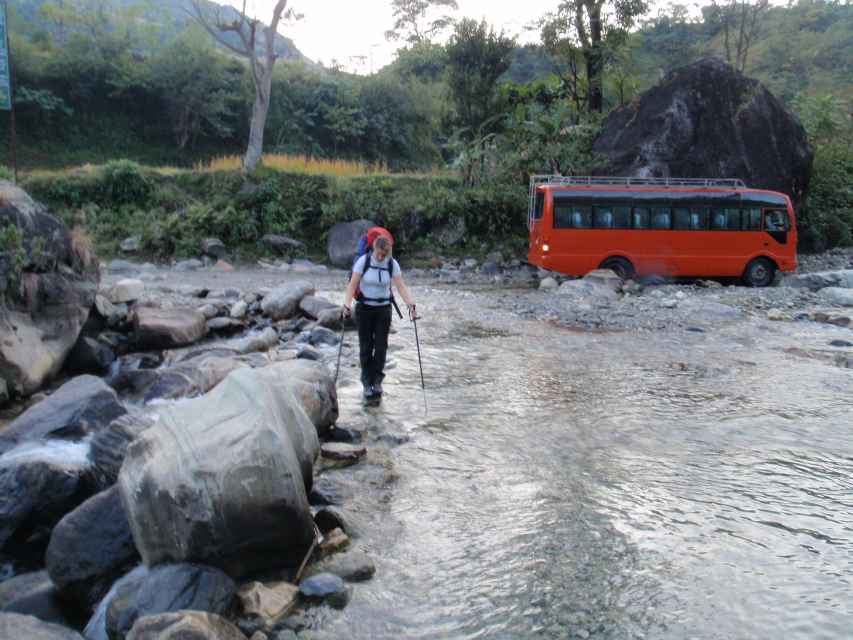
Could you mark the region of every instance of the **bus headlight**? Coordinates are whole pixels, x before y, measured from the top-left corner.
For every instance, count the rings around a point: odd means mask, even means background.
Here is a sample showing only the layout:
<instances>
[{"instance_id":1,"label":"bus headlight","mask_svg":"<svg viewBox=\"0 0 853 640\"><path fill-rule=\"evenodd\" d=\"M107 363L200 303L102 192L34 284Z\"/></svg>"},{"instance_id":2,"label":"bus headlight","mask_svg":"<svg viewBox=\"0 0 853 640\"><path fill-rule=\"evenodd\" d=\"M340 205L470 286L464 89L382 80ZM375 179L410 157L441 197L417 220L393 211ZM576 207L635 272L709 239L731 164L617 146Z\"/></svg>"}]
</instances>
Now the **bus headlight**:
<instances>
[{"instance_id":1,"label":"bus headlight","mask_svg":"<svg viewBox=\"0 0 853 640\"><path fill-rule=\"evenodd\" d=\"M549 250L549 245L546 243L542 245L542 251L544 252L548 252Z\"/></svg>"}]
</instances>

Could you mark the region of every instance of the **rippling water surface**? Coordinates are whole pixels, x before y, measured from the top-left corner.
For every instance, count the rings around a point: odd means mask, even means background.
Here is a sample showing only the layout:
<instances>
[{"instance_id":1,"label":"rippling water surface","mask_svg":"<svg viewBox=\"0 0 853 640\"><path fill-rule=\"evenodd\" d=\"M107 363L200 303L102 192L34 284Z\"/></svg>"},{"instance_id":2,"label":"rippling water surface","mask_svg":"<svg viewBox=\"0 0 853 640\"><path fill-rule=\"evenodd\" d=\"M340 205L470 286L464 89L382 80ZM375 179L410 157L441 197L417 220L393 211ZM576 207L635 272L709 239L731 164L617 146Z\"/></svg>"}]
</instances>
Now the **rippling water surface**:
<instances>
[{"instance_id":1,"label":"rippling water surface","mask_svg":"<svg viewBox=\"0 0 853 640\"><path fill-rule=\"evenodd\" d=\"M327 612L322 627L355 638L848 638L853 636L853 453L853 371L785 352L788 347L823 349L842 329L760 323L708 328L706 333L590 334L514 319L496 306L494 296L417 290L425 316L419 324L428 394L428 411L425 415L410 323L397 322L383 408L367 414L360 406L356 371L348 368L341 389L341 422L409 435L409 441L390 451L396 478L388 499L364 509L366 520L356 544L376 559L377 577L356 587L351 604L342 612Z\"/></svg>"}]
</instances>

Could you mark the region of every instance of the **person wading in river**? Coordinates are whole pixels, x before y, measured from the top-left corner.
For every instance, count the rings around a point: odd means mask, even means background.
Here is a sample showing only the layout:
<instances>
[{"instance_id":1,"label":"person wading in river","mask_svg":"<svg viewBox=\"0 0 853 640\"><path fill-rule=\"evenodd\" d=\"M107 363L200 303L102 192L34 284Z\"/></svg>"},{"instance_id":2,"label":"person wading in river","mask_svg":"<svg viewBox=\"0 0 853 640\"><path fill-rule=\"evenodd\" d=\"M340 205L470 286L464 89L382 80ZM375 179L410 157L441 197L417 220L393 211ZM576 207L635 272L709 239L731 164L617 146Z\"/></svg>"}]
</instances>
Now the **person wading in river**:
<instances>
[{"instance_id":1,"label":"person wading in river","mask_svg":"<svg viewBox=\"0 0 853 640\"><path fill-rule=\"evenodd\" d=\"M372 250L359 258L354 264L351 278L346 291L342 313L347 316L352 313L352 303L354 299L358 302L355 317L358 329L361 375L365 400L377 400L381 399L388 339L391 324L392 284L401 295L408 308L410 318L414 318L415 306L410 293L403 280L400 266L392 256L392 240L389 236L381 235L373 241Z\"/></svg>"}]
</instances>

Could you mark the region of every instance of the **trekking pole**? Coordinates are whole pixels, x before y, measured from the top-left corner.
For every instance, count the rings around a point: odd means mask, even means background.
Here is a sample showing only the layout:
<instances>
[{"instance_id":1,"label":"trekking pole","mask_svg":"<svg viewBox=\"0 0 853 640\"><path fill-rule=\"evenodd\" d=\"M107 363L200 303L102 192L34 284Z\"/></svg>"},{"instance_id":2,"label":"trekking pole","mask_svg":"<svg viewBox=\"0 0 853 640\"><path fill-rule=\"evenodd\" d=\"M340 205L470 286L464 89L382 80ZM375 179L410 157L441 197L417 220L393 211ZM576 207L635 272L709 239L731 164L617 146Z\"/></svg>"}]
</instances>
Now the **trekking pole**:
<instances>
[{"instance_id":1,"label":"trekking pole","mask_svg":"<svg viewBox=\"0 0 853 640\"><path fill-rule=\"evenodd\" d=\"M341 333L339 343L339 347L337 357L337 361L334 379L334 384L336 387L339 374L342 350L344 339L346 321L344 313L342 309L340 320L341 320Z\"/></svg>"},{"instance_id":2,"label":"trekking pole","mask_svg":"<svg viewBox=\"0 0 853 640\"><path fill-rule=\"evenodd\" d=\"M417 326L417 319L415 307L416 306L412 305L411 314L411 319L413 323L416 340L416 343L418 358L422 387L425 411L426 416L428 412L424 378L421 355Z\"/></svg>"}]
</instances>

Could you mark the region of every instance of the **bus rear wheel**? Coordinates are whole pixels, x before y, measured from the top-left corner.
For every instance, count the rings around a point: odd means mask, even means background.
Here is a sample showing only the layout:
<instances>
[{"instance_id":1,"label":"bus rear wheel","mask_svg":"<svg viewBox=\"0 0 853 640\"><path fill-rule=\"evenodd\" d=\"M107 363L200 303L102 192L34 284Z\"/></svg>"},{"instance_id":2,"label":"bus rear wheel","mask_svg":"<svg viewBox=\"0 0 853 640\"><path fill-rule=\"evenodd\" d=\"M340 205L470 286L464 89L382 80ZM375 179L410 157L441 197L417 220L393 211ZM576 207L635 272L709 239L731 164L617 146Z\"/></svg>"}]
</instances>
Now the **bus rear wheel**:
<instances>
[{"instance_id":1,"label":"bus rear wheel","mask_svg":"<svg viewBox=\"0 0 853 640\"><path fill-rule=\"evenodd\" d=\"M601 269L611 269L621 280L626 281L633 278L635 274L634 266L628 259L617 256L606 259L600 266Z\"/></svg>"},{"instance_id":2,"label":"bus rear wheel","mask_svg":"<svg viewBox=\"0 0 853 640\"><path fill-rule=\"evenodd\" d=\"M773 281L776 271L776 266L772 261L767 258L756 258L749 263L745 270L743 278L746 284L751 287L765 287L770 285Z\"/></svg>"}]
</instances>

